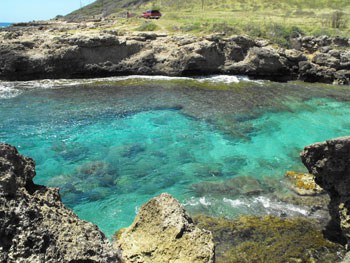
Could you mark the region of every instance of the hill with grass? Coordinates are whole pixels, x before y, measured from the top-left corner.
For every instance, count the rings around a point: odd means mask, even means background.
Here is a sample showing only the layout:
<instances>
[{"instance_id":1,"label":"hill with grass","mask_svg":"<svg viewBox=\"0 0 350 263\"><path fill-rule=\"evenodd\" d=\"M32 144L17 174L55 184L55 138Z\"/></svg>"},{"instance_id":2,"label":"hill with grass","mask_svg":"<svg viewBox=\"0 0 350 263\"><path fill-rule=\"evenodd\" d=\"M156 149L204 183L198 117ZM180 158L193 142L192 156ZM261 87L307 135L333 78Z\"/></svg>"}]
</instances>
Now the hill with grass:
<instances>
[{"instance_id":1,"label":"hill with grass","mask_svg":"<svg viewBox=\"0 0 350 263\"><path fill-rule=\"evenodd\" d=\"M75 19L83 17L94 16L109 16L109 15L117 13L130 8L133 9L137 8L137 7L145 4L152 0L98 0L94 2L67 15L66 18L71 19Z\"/></svg>"},{"instance_id":2,"label":"hill with grass","mask_svg":"<svg viewBox=\"0 0 350 263\"><path fill-rule=\"evenodd\" d=\"M68 19L97 16L108 17L116 20L115 28L119 30L132 31L158 31L170 33L188 33L196 35L202 35L214 33L221 33L226 35L241 34L269 39L279 44L285 45L291 35L296 34L317 36L322 35L350 37L350 0L225 0L197 0L193 1L177 0L98 0L93 3L68 15ZM163 14L162 19L149 21L138 18L140 14L147 9L159 9ZM132 18L126 19L126 12L132 13Z\"/></svg>"}]
</instances>

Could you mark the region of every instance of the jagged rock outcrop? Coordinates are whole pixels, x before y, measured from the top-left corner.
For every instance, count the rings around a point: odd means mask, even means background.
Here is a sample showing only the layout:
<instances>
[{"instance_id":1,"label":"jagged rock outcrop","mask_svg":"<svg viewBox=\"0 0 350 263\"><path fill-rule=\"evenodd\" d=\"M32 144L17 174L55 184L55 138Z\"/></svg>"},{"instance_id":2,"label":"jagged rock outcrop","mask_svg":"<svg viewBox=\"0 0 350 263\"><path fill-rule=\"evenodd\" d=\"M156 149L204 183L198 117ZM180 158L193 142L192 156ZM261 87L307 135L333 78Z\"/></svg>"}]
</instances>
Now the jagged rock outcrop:
<instances>
[{"instance_id":1,"label":"jagged rock outcrop","mask_svg":"<svg viewBox=\"0 0 350 263\"><path fill-rule=\"evenodd\" d=\"M350 164L350 137L342 137L307 146L301 154L301 157L304 164L315 177L316 184L317 183L330 195L329 212L332 218L331 226L340 227L342 233L345 238L348 245L350 244ZM337 241L343 241L340 235Z\"/></svg>"},{"instance_id":2,"label":"jagged rock outcrop","mask_svg":"<svg viewBox=\"0 0 350 263\"><path fill-rule=\"evenodd\" d=\"M299 61L306 59L301 56L293 61L294 60L288 60L287 56L282 52L278 50L271 47L252 47L249 51L246 57L241 62L234 63L226 68L227 71L234 74L244 74L256 77L266 78L268 76L273 79L275 78L277 79L286 80L290 79L294 69ZM291 52L287 52L288 54Z\"/></svg>"},{"instance_id":3,"label":"jagged rock outcrop","mask_svg":"<svg viewBox=\"0 0 350 263\"><path fill-rule=\"evenodd\" d=\"M307 35L303 37L298 37L291 40L291 47L308 55L309 59L306 61L300 61L299 66L299 79L310 82L316 82L316 81L329 83L334 82L340 84L350 84L350 49L349 51L350 41L348 38L340 37L336 37L332 38L327 36L312 37Z\"/></svg>"},{"instance_id":4,"label":"jagged rock outcrop","mask_svg":"<svg viewBox=\"0 0 350 263\"><path fill-rule=\"evenodd\" d=\"M0 262L90 262L119 262L115 252L107 239L97 226L79 219L74 213L63 205L57 188L49 188L34 184L32 180L35 175L35 164L32 159L20 155L14 147L4 144L0 144Z\"/></svg>"},{"instance_id":5,"label":"jagged rock outcrop","mask_svg":"<svg viewBox=\"0 0 350 263\"><path fill-rule=\"evenodd\" d=\"M349 84L350 75L349 40L345 38L313 37L300 37L291 40L292 49L279 48L267 41L257 40L242 36L227 37L220 35L214 35L203 37L185 36L169 36L165 34L145 33L121 34L109 28L113 25L106 21L73 23L48 21L42 24L29 23L0 30L0 79L19 80L50 78L64 78L93 77L134 74L165 75L198 75L219 73L228 74L244 74L256 78L262 78L274 80L284 80L299 79L311 82L322 82L344 84Z\"/></svg>"},{"instance_id":6,"label":"jagged rock outcrop","mask_svg":"<svg viewBox=\"0 0 350 263\"><path fill-rule=\"evenodd\" d=\"M115 245L117 249L121 250L121 256L123 261L128 262L177 262L181 263L210 262L214 262L214 246L212 234L208 231L196 228L191 219L175 198L168 194L163 194L152 199L140 208L139 212L135 220L131 226L117 233L118 238Z\"/></svg>"}]
</instances>

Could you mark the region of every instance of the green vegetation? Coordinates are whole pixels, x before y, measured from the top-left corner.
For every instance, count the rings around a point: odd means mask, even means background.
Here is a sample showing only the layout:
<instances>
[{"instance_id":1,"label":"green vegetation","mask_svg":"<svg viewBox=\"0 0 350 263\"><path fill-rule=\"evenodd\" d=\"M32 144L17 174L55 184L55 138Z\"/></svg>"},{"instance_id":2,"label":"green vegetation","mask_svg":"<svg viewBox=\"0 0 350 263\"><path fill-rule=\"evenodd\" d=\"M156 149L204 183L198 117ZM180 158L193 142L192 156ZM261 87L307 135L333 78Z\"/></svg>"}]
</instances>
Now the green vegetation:
<instances>
[{"instance_id":1,"label":"green vegetation","mask_svg":"<svg viewBox=\"0 0 350 263\"><path fill-rule=\"evenodd\" d=\"M155 31L158 27L155 23L146 21L147 22L145 22L139 26L136 30L139 31Z\"/></svg>"},{"instance_id":2,"label":"green vegetation","mask_svg":"<svg viewBox=\"0 0 350 263\"><path fill-rule=\"evenodd\" d=\"M199 228L203 228L209 230L213 233L216 250L216 262L233 262L237 263L260 262L340 262L339 256L345 254L345 249L340 245L332 243L324 238L321 231L318 227L316 222L301 218L296 218L282 219L278 217L270 216L261 217L251 216L243 216L236 220L229 220L222 218L216 218L204 216L198 216L194 219Z\"/></svg>"},{"instance_id":3,"label":"green vegetation","mask_svg":"<svg viewBox=\"0 0 350 263\"><path fill-rule=\"evenodd\" d=\"M173 34L180 33L189 33L199 35L204 35L214 33L222 33L227 35L242 34L269 39L279 44L287 45L290 36L297 34L313 35L350 36L350 0L311 0L307 1L301 0L202 0L191 1L177 0L123 0L119 1L111 0L97 0L96 2L70 14L68 18L77 17L107 15L116 20L115 27L129 31L138 30L167 32ZM162 18L153 22L156 26L144 26L144 20L138 17L146 9L160 9L163 14ZM133 18L126 19L126 11L132 14Z\"/></svg>"}]
</instances>

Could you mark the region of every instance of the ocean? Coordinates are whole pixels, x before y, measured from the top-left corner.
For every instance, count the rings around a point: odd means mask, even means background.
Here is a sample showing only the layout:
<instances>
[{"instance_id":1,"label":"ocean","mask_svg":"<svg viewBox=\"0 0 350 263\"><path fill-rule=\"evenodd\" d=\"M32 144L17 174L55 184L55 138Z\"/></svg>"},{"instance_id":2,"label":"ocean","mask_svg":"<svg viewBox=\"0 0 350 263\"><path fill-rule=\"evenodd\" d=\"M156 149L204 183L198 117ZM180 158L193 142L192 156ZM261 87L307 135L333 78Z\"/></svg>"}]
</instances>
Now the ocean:
<instances>
[{"instance_id":1,"label":"ocean","mask_svg":"<svg viewBox=\"0 0 350 263\"><path fill-rule=\"evenodd\" d=\"M0 28L2 28L10 26L10 25L14 23L2 22L0 22Z\"/></svg>"}]
</instances>

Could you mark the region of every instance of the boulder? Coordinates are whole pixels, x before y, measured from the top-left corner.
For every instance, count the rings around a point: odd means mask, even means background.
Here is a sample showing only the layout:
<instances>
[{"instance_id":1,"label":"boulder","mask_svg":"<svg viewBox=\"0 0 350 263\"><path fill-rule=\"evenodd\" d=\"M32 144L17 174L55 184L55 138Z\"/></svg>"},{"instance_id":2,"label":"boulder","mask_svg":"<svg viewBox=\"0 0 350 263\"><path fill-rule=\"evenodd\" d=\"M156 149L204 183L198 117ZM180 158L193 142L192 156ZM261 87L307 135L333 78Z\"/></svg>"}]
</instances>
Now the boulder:
<instances>
[{"instance_id":1,"label":"boulder","mask_svg":"<svg viewBox=\"0 0 350 263\"><path fill-rule=\"evenodd\" d=\"M347 51L343 52L339 54L340 60L340 67L344 69L350 70L350 51Z\"/></svg>"},{"instance_id":2,"label":"boulder","mask_svg":"<svg viewBox=\"0 0 350 263\"><path fill-rule=\"evenodd\" d=\"M320 186L316 184L314 179L314 175L308 173L304 173L291 171L287 171L285 175L289 182L289 186L291 189L293 191L299 195L304 196L309 196L318 195L324 193L324 191Z\"/></svg>"},{"instance_id":3,"label":"boulder","mask_svg":"<svg viewBox=\"0 0 350 263\"><path fill-rule=\"evenodd\" d=\"M350 83L350 70L340 70L336 72L335 73L334 75L335 77L334 83L341 85L349 85Z\"/></svg>"},{"instance_id":4,"label":"boulder","mask_svg":"<svg viewBox=\"0 0 350 263\"><path fill-rule=\"evenodd\" d=\"M301 61L300 63L299 61L299 66L298 79L309 82L317 82L332 83L335 79L336 69L325 66L321 66L317 64L313 63L309 61Z\"/></svg>"},{"instance_id":5,"label":"boulder","mask_svg":"<svg viewBox=\"0 0 350 263\"><path fill-rule=\"evenodd\" d=\"M107 238L95 225L79 219L74 213L62 204L58 189L35 185L32 180L35 175L35 164L32 159L20 155L14 147L4 144L0 144L0 262L119 262L117 256Z\"/></svg>"},{"instance_id":6,"label":"boulder","mask_svg":"<svg viewBox=\"0 0 350 263\"><path fill-rule=\"evenodd\" d=\"M305 147L301 155L302 161L309 171L311 173L315 176L315 182L323 188L327 192L330 197L329 210L332 220L330 224L333 228L340 228L342 235L346 238L346 243L350 245L350 215L349 211L350 207L350 137L341 137ZM340 236L337 241L344 242L345 240Z\"/></svg>"},{"instance_id":7,"label":"boulder","mask_svg":"<svg viewBox=\"0 0 350 263\"><path fill-rule=\"evenodd\" d=\"M176 262L180 263L205 262L214 262L214 247L213 238L211 232L197 228L193 223L191 219L176 199L168 194L164 193L152 199L147 203L141 207L133 223L130 227L121 230L116 234L117 238L115 246L120 252L121 257L124 262Z\"/></svg>"},{"instance_id":8,"label":"boulder","mask_svg":"<svg viewBox=\"0 0 350 263\"><path fill-rule=\"evenodd\" d=\"M280 55L276 49L269 47L252 47L249 51L245 59L237 63L231 64L233 65L228 65L225 69L227 72L235 74L245 74L251 76L265 78L269 77L270 78L282 77L285 78L290 76L290 70L286 64L287 62L287 58Z\"/></svg>"},{"instance_id":9,"label":"boulder","mask_svg":"<svg viewBox=\"0 0 350 263\"><path fill-rule=\"evenodd\" d=\"M340 66L340 60L337 58L330 55L332 54L324 53L318 53L313 57L312 62L321 66L325 66L338 69Z\"/></svg>"}]
</instances>

